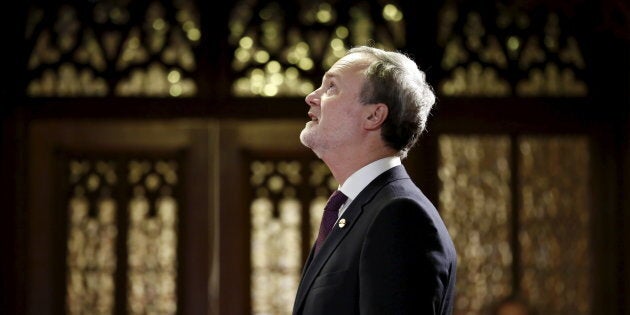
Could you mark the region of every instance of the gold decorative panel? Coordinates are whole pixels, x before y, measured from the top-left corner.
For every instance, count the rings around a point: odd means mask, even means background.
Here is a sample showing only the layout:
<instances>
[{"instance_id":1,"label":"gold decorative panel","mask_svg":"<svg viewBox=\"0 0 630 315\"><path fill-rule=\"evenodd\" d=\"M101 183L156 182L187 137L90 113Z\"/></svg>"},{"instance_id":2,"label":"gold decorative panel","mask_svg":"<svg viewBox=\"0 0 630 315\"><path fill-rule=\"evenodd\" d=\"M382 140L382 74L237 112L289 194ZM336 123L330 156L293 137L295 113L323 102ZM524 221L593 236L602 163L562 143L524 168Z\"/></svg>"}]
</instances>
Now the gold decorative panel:
<instances>
[{"instance_id":1,"label":"gold decorative panel","mask_svg":"<svg viewBox=\"0 0 630 315\"><path fill-rule=\"evenodd\" d=\"M302 204L296 197L297 188L302 184L302 164L297 161L255 161L250 164L252 186L257 187L254 199L251 204L251 280L252 314L290 314L293 301L299 280L302 263L302 233L301 229L302 219Z\"/></svg>"},{"instance_id":2,"label":"gold decorative panel","mask_svg":"<svg viewBox=\"0 0 630 315\"><path fill-rule=\"evenodd\" d=\"M118 236L118 205L111 195L114 186L118 184L119 180L115 171L115 165L112 161L75 159L70 161L67 169L68 173L71 194L68 203L68 230L66 266L67 264L66 292L67 314L113 314L115 303L115 290L114 277L116 272L117 262L116 244Z\"/></svg>"},{"instance_id":3,"label":"gold decorative panel","mask_svg":"<svg viewBox=\"0 0 630 315\"><path fill-rule=\"evenodd\" d=\"M441 67L446 75L439 85L439 92L449 96L471 96L496 97L517 96L538 97L542 96L563 97L580 97L588 94L588 89L584 81L586 65L583 56L581 44L571 31L573 22L569 16L543 8L546 14L542 15L518 2L507 5L499 2L485 9L483 15L478 11L450 0L445 2L440 11L437 39L439 45L443 50Z\"/></svg>"},{"instance_id":4,"label":"gold decorative panel","mask_svg":"<svg viewBox=\"0 0 630 315\"><path fill-rule=\"evenodd\" d=\"M234 50L232 69L236 75L231 89L234 96L303 96L312 91L315 85L312 78L315 74L319 75L345 54L349 47L362 44L374 43L378 47L392 49L404 47L405 38L404 15L395 1L359 2L341 11L338 1L299 1L291 2L242 0L234 6L229 22L230 34L229 40Z\"/></svg>"},{"instance_id":5,"label":"gold decorative panel","mask_svg":"<svg viewBox=\"0 0 630 315\"><path fill-rule=\"evenodd\" d=\"M128 269L127 278L128 285L127 310L129 314L175 314L177 310L177 296L176 292L177 274L177 231L178 203L173 197L173 188L178 182L177 170L178 166L175 161L163 161L133 160L128 163L129 172L127 179L129 183L133 188L133 195L128 204L128 216L129 224L127 232Z\"/></svg>"},{"instance_id":6,"label":"gold decorative panel","mask_svg":"<svg viewBox=\"0 0 630 315\"><path fill-rule=\"evenodd\" d=\"M175 314L177 310L177 253L179 202L175 193L179 185L178 162L173 159L136 159L114 158L108 160L81 157L68 159L66 173L68 180L69 198L67 202L68 215L67 219L68 225L66 267L66 311L70 314L113 314L121 308L116 305L126 305L126 314ZM125 299L116 301L117 293L122 290L127 293Z\"/></svg>"},{"instance_id":7,"label":"gold decorative panel","mask_svg":"<svg viewBox=\"0 0 630 315\"><path fill-rule=\"evenodd\" d=\"M522 201L519 217L519 229L518 238L521 249L521 266L522 270L521 289L523 294L541 314L591 314L591 268L590 223L591 215L589 177L589 146L586 137L524 137L519 140L520 159L519 172L520 193Z\"/></svg>"},{"instance_id":8,"label":"gold decorative panel","mask_svg":"<svg viewBox=\"0 0 630 315\"><path fill-rule=\"evenodd\" d=\"M440 164L438 172L441 186L439 197L439 209L455 245L458 255L457 290L455 309L454 313L460 315L479 314L498 299L512 293L512 261L513 257L510 239L512 231L510 222L512 214L510 183L512 176L510 168L510 138L505 136L440 136L439 141Z\"/></svg>"},{"instance_id":9,"label":"gold decorative panel","mask_svg":"<svg viewBox=\"0 0 630 315\"><path fill-rule=\"evenodd\" d=\"M588 139L583 136L444 136L439 137L439 177L441 184L439 208L457 249L459 262L455 314L484 314L496 303L506 297L514 294L521 297L540 314L591 314L592 289L591 278L592 249L590 244L591 214L589 178L590 158ZM518 209L513 209L514 197L518 199ZM518 196L511 196L514 188Z\"/></svg>"},{"instance_id":10,"label":"gold decorative panel","mask_svg":"<svg viewBox=\"0 0 630 315\"><path fill-rule=\"evenodd\" d=\"M127 96L166 97L193 96L197 94L197 85L192 77L197 68L195 50L201 36L199 25L199 14L193 0L171 0L167 5L160 1L141 2L108 0L76 2L60 5L45 4L45 9L34 4L29 11L25 35L30 45L28 64L28 77L27 95L34 97L80 97Z\"/></svg>"},{"instance_id":11,"label":"gold decorative panel","mask_svg":"<svg viewBox=\"0 0 630 315\"><path fill-rule=\"evenodd\" d=\"M337 187L327 167L321 161L300 159L292 160L256 159L249 164L250 182L254 195L250 205L251 233L251 294L253 314L291 314L294 300L305 256L314 242L311 235L318 230L324 205L330 193L330 185Z\"/></svg>"}]
</instances>

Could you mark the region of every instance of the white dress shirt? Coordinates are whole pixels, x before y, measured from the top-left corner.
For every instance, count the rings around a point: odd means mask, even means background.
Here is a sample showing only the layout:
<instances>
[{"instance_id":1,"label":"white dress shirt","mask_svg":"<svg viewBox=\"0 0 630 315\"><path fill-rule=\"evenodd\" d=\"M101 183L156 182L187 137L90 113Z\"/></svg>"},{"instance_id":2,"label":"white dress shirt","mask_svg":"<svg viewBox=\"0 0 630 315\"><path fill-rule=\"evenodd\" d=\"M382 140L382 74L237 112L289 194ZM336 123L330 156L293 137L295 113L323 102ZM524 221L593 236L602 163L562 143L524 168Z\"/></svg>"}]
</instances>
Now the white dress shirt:
<instances>
[{"instance_id":1,"label":"white dress shirt","mask_svg":"<svg viewBox=\"0 0 630 315\"><path fill-rule=\"evenodd\" d=\"M338 189L348 197L347 201L340 208L338 217L341 217L343 213L364 188L377 177L386 171L396 166L401 165L401 159L397 156L391 156L393 157L388 157L377 160L363 167L351 175Z\"/></svg>"}]
</instances>

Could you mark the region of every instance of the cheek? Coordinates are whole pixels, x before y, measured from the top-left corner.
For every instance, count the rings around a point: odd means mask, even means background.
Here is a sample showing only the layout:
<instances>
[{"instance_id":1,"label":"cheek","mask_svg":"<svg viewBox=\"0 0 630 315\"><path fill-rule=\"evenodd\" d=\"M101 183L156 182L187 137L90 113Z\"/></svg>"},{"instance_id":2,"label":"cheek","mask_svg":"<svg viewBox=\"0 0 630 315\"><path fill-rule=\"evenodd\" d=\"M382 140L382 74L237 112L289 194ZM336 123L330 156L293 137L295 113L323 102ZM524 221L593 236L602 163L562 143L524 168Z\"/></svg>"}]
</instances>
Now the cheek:
<instances>
[{"instance_id":1,"label":"cheek","mask_svg":"<svg viewBox=\"0 0 630 315\"><path fill-rule=\"evenodd\" d=\"M334 128L340 128L344 127L357 126L361 124L361 107L362 105L350 100L344 99L340 99L333 102L328 102L321 107L321 113L322 123L329 126L334 126Z\"/></svg>"},{"instance_id":2,"label":"cheek","mask_svg":"<svg viewBox=\"0 0 630 315\"><path fill-rule=\"evenodd\" d=\"M345 117L345 123L352 126L360 126L362 123L362 118L363 113L360 107L361 106L363 106L359 104L353 104L353 106L350 106L344 110L343 116Z\"/></svg>"},{"instance_id":3,"label":"cheek","mask_svg":"<svg viewBox=\"0 0 630 315\"><path fill-rule=\"evenodd\" d=\"M339 108L335 108L334 110L330 110L325 114L324 121L328 126L332 126L333 128L337 128L341 127L346 124L347 124L348 118L350 117L351 113L343 109Z\"/></svg>"}]
</instances>

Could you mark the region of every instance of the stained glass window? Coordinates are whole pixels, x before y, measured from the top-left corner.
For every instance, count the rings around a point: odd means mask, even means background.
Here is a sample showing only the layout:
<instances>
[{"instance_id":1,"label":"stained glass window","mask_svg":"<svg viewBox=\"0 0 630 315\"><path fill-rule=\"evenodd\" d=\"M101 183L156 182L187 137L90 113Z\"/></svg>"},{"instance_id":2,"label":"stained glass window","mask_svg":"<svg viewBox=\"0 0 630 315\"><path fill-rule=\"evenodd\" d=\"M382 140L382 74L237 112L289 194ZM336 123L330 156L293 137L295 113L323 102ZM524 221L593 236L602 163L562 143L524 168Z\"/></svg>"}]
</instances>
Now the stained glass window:
<instances>
[{"instance_id":1,"label":"stained glass window","mask_svg":"<svg viewBox=\"0 0 630 315\"><path fill-rule=\"evenodd\" d=\"M34 97L71 97L134 96L165 97L194 96L197 92L197 84L193 78L196 67L195 49L200 39L199 14L192 0L174 0L169 3L158 1L141 2L107 0L76 2L56 6L50 3L34 3L29 11L25 37L30 45L28 64L28 77L27 95ZM89 12L88 16L81 16L82 12Z\"/></svg>"},{"instance_id":2,"label":"stained glass window","mask_svg":"<svg viewBox=\"0 0 630 315\"><path fill-rule=\"evenodd\" d=\"M253 314L291 314L294 300L305 256L313 242L310 235L318 229L323 209L322 197L324 204L330 193L329 186L335 184L328 169L321 161L258 159L250 163L250 183L255 194L250 206L251 230L251 293ZM309 235L308 240L303 239L304 235Z\"/></svg>"},{"instance_id":3,"label":"stained glass window","mask_svg":"<svg viewBox=\"0 0 630 315\"><path fill-rule=\"evenodd\" d=\"M439 140L440 159L439 174L441 185L439 208L446 225L454 241L458 255L457 288L455 314L466 315L481 314L488 305L512 292L512 249L510 245L511 229L510 219L512 210L511 203L510 181L512 177L509 165L510 157L510 142L507 136L474 136L470 137L458 136L442 136Z\"/></svg>"},{"instance_id":4,"label":"stained glass window","mask_svg":"<svg viewBox=\"0 0 630 315\"><path fill-rule=\"evenodd\" d=\"M241 0L233 8L229 23L230 31L229 41L234 50L231 68L236 75L231 92L236 96L302 96L311 92L316 84L313 80L314 74L320 75L338 59L344 55L348 48L355 45L373 43L377 47L392 49L404 47L405 40L404 16L395 1L363 2L349 4L338 1L298 1L292 2Z\"/></svg>"},{"instance_id":5,"label":"stained glass window","mask_svg":"<svg viewBox=\"0 0 630 315\"><path fill-rule=\"evenodd\" d=\"M252 267L251 278L252 314L290 314L292 304L299 279L302 261L302 234L301 230L302 216L302 206L296 197L296 187L302 183L301 164L297 161L256 161L251 164L251 184L257 188L255 198L251 204L251 263Z\"/></svg>"},{"instance_id":6,"label":"stained glass window","mask_svg":"<svg viewBox=\"0 0 630 315\"><path fill-rule=\"evenodd\" d=\"M120 181L115 171L115 165L112 161L75 159L69 162L68 173L71 194L68 203L67 274L66 298L68 314L112 314L115 306L115 289L114 280L117 264L116 244L118 236L118 218L119 205L111 196L113 188Z\"/></svg>"},{"instance_id":7,"label":"stained glass window","mask_svg":"<svg viewBox=\"0 0 630 315\"><path fill-rule=\"evenodd\" d=\"M522 203L519 218L520 229L518 237L521 248L521 266L522 270L521 289L525 297L543 314L591 314L591 294L593 290L590 279L591 254L589 241L591 212L589 186L589 156L588 141L583 137L557 137L547 138L525 137L519 140L519 149L522 157L519 168L520 188Z\"/></svg>"},{"instance_id":8,"label":"stained glass window","mask_svg":"<svg viewBox=\"0 0 630 315\"><path fill-rule=\"evenodd\" d=\"M587 137L553 137L463 136L440 136L439 141L440 158L439 175L441 183L439 208L455 244L459 261L455 314L485 314L497 302L507 296L514 294L521 296L540 314L590 314L592 293L590 274L591 266L590 226L589 147ZM517 196L513 196L511 187L516 187ZM518 169L517 175L511 172Z\"/></svg>"},{"instance_id":9,"label":"stained glass window","mask_svg":"<svg viewBox=\"0 0 630 315\"><path fill-rule=\"evenodd\" d=\"M176 280L177 274L177 229L178 203L173 197L173 188L178 182L177 170L178 164L174 161L131 160L128 164L129 171L127 179L133 188L133 195L128 204L128 218L129 222L127 242L128 258L128 292L128 314L175 314L177 310Z\"/></svg>"},{"instance_id":10,"label":"stained glass window","mask_svg":"<svg viewBox=\"0 0 630 315\"><path fill-rule=\"evenodd\" d=\"M85 158L71 158L68 163L67 176L69 181L67 255L66 308L68 314L112 314L118 309L116 305L124 304L128 314L175 314L177 310L177 247L178 199L175 192L178 186L178 161L170 159L114 159L108 160ZM115 301L118 290L124 290L127 294L126 300ZM126 248L122 258L119 248ZM125 275L124 279L119 277L120 269Z\"/></svg>"},{"instance_id":11,"label":"stained glass window","mask_svg":"<svg viewBox=\"0 0 630 315\"><path fill-rule=\"evenodd\" d=\"M549 11L546 15L537 14L534 10L526 10L519 1L509 5L494 1L494 7L483 7L483 15L480 9L458 4L454 1L447 1L440 10L437 39L444 52L441 63L445 76L439 86L439 91L445 95L454 96L471 96L500 97L516 95L521 96L540 96L569 97L584 96L589 93L584 79L586 65L583 56L581 45L574 33L570 33L572 20L560 12Z\"/></svg>"}]
</instances>

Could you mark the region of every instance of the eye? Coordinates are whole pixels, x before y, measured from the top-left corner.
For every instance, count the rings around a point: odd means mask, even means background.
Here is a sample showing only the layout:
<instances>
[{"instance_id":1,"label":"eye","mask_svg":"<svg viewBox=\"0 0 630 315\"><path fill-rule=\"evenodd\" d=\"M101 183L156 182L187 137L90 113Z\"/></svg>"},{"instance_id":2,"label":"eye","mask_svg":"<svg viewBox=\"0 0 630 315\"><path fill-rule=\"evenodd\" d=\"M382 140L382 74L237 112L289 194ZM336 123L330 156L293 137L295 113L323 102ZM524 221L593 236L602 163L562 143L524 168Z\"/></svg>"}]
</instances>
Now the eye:
<instances>
[{"instance_id":1,"label":"eye","mask_svg":"<svg viewBox=\"0 0 630 315\"><path fill-rule=\"evenodd\" d=\"M336 85L332 82L331 82L327 84L325 88L325 92L329 94L333 92L334 92L335 88L336 90Z\"/></svg>"}]
</instances>

